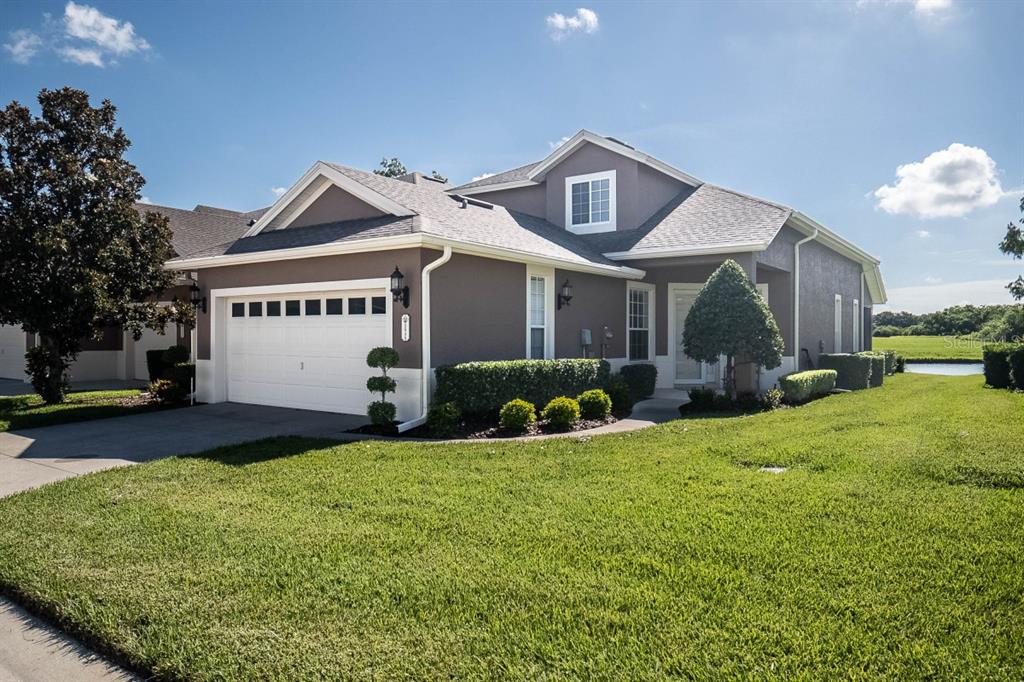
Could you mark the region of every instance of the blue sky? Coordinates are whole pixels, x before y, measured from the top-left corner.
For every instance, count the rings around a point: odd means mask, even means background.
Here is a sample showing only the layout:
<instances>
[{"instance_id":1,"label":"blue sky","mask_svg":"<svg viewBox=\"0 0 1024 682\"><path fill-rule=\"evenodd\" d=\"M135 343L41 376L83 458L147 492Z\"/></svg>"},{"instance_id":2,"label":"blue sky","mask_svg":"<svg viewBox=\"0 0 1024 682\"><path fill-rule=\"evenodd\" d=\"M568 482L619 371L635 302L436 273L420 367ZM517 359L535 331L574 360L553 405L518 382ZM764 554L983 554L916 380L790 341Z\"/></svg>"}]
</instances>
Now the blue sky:
<instances>
[{"instance_id":1,"label":"blue sky","mask_svg":"<svg viewBox=\"0 0 1024 682\"><path fill-rule=\"evenodd\" d=\"M246 210L273 203L273 188L290 186L317 158L370 169L384 156L399 156L412 170L438 170L457 182L543 158L560 139L582 128L617 137L702 179L795 206L881 258L892 306L920 311L960 302L1009 302L1002 286L1024 268L996 250L1024 186L1024 74L1019 42L1024 2L970 3L953 0L775 3L349 3L221 3L43 2L0 5L0 101L32 102L40 87L76 86L118 105L120 122L134 143L130 156L148 180L144 194L154 203L184 207L202 203Z\"/></svg>"}]
</instances>

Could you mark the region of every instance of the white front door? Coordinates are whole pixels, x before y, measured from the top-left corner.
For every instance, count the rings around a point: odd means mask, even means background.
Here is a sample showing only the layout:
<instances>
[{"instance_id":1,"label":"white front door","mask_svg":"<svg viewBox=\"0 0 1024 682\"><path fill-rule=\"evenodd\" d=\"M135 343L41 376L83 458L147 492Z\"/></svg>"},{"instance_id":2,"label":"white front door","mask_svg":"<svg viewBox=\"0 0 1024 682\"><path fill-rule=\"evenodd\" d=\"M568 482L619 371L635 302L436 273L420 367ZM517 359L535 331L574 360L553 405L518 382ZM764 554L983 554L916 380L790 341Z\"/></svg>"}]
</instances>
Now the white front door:
<instances>
[{"instance_id":1,"label":"white front door","mask_svg":"<svg viewBox=\"0 0 1024 682\"><path fill-rule=\"evenodd\" d=\"M669 288L669 297L672 307L670 311L674 322L669 327L673 334L673 342L674 350L669 351L674 355L674 384L701 384L705 382L706 373L704 363L695 360L686 355L683 349L683 332L686 318L703 284L671 284Z\"/></svg>"},{"instance_id":2,"label":"white front door","mask_svg":"<svg viewBox=\"0 0 1024 682\"><path fill-rule=\"evenodd\" d=\"M276 294L230 298L227 302L227 397L228 401L366 415L366 405L376 398L366 389L367 377L381 373L366 365L367 352L374 347L388 345L390 299L383 290L361 290Z\"/></svg>"},{"instance_id":3,"label":"white front door","mask_svg":"<svg viewBox=\"0 0 1024 682\"><path fill-rule=\"evenodd\" d=\"M25 372L26 362L25 356L27 349L26 334L19 325L0 325L0 378L25 380L26 376Z\"/></svg>"}]
</instances>

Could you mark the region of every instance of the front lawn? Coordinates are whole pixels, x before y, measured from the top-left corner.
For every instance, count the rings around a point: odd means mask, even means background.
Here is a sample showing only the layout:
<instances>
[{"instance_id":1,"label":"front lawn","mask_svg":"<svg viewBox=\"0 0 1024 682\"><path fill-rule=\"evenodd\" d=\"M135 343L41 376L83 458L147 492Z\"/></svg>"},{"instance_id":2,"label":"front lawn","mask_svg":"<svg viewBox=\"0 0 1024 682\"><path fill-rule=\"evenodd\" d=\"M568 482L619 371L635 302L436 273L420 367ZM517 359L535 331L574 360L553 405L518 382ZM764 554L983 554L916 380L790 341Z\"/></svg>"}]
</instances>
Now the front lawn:
<instances>
[{"instance_id":1,"label":"front lawn","mask_svg":"<svg viewBox=\"0 0 1024 682\"><path fill-rule=\"evenodd\" d=\"M93 474L0 500L0 588L123 660L159 678L220 679L684 678L853 678L1021 679L1024 654L1024 394L982 388L980 377L898 375L880 388L824 398L801 408L736 418L686 419L627 435L470 444L367 442L339 445L314 440L277 439ZM782 474L759 471L765 465L788 467Z\"/></svg>"},{"instance_id":2,"label":"front lawn","mask_svg":"<svg viewBox=\"0 0 1024 682\"><path fill-rule=\"evenodd\" d=\"M930 361L981 362L983 341L968 337L940 336L894 336L890 337L873 337L872 342L873 350L894 350L909 361Z\"/></svg>"},{"instance_id":3,"label":"front lawn","mask_svg":"<svg viewBox=\"0 0 1024 682\"><path fill-rule=\"evenodd\" d=\"M12 430L27 429L64 423L120 416L154 409L154 404L138 400L144 391L133 389L127 390L92 391L74 392L67 394L65 402L57 405L46 405L38 395L0 396L0 432Z\"/></svg>"}]
</instances>

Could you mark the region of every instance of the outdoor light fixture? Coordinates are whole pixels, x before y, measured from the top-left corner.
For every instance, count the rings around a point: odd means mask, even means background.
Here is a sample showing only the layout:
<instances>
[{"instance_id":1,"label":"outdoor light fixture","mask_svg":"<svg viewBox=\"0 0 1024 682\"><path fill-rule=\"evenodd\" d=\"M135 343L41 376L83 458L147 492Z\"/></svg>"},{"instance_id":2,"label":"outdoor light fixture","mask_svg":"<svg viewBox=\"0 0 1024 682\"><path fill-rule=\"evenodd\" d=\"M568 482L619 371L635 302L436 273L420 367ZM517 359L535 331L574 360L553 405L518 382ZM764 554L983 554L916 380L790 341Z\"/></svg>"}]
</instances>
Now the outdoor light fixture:
<instances>
[{"instance_id":1,"label":"outdoor light fixture","mask_svg":"<svg viewBox=\"0 0 1024 682\"><path fill-rule=\"evenodd\" d=\"M573 287L567 279L562 286L557 301L557 309L562 309L563 305L568 306L573 297Z\"/></svg>"},{"instance_id":2,"label":"outdoor light fixture","mask_svg":"<svg viewBox=\"0 0 1024 682\"><path fill-rule=\"evenodd\" d=\"M397 266L390 277L391 287L391 292L393 296L393 301L398 303L400 300L405 308L409 308L409 286L403 286L404 276Z\"/></svg>"},{"instance_id":3,"label":"outdoor light fixture","mask_svg":"<svg viewBox=\"0 0 1024 682\"><path fill-rule=\"evenodd\" d=\"M206 297L202 295L201 289L195 281L193 281L189 290L191 304L196 308L201 310L205 314L207 311L207 301Z\"/></svg>"}]
</instances>

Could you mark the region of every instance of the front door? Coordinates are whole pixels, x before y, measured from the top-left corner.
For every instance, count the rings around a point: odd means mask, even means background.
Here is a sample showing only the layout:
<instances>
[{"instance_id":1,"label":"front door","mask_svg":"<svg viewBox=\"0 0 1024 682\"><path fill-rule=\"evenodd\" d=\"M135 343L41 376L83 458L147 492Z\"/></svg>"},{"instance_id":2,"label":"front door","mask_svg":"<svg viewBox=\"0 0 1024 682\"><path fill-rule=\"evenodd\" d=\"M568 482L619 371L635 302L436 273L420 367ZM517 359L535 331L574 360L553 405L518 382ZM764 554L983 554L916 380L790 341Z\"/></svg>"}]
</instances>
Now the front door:
<instances>
[{"instance_id":1,"label":"front door","mask_svg":"<svg viewBox=\"0 0 1024 682\"><path fill-rule=\"evenodd\" d=\"M671 285L673 308L674 330L674 366L675 370L674 383L679 384L700 384L705 382L704 364L693 359L686 355L683 349L683 332L686 317L691 308L702 285Z\"/></svg>"}]
</instances>

